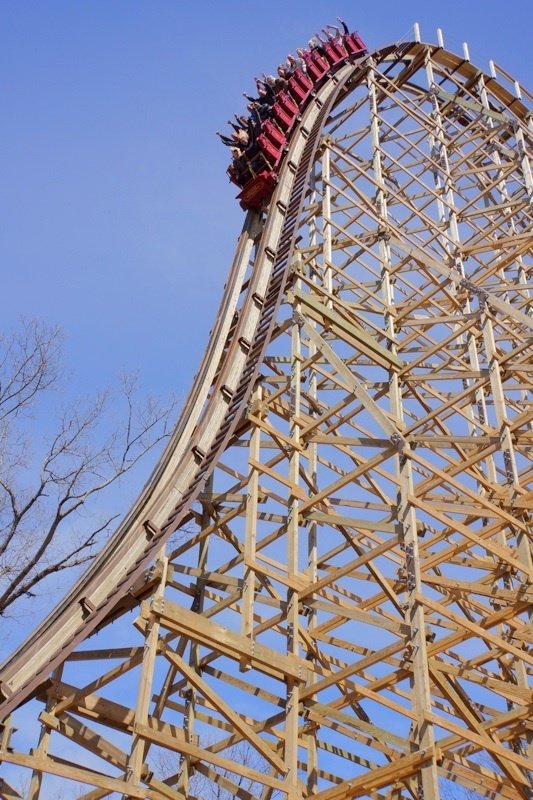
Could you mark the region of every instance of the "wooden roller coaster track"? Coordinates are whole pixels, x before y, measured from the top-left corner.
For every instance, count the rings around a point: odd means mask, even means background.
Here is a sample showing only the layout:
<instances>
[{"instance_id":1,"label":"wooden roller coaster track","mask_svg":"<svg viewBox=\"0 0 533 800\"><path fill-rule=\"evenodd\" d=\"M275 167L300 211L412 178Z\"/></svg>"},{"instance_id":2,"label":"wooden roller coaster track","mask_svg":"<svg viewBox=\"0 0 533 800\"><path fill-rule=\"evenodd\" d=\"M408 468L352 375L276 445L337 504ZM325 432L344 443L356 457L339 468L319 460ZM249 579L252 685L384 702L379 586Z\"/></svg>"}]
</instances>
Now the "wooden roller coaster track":
<instances>
[{"instance_id":1,"label":"wooden roller coaster track","mask_svg":"<svg viewBox=\"0 0 533 800\"><path fill-rule=\"evenodd\" d=\"M480 797L530 800L533 771L531 611L533 598L531 453L533 448L531 266L533 203L531 97L503 72L488 75L439 46L412 42L388 47L344 65L317 89L292 134L268 211L247 214L210 341L174 434L142 494L112 539L67 596L2 666L1 798L22 798L14 784L28 771L28 798L57 797L63 785L72 797L205 798L340 800L356 797L427 800ZM28 717L40 720L40 737L30 743Z\"/></svg>"}]
</instances>

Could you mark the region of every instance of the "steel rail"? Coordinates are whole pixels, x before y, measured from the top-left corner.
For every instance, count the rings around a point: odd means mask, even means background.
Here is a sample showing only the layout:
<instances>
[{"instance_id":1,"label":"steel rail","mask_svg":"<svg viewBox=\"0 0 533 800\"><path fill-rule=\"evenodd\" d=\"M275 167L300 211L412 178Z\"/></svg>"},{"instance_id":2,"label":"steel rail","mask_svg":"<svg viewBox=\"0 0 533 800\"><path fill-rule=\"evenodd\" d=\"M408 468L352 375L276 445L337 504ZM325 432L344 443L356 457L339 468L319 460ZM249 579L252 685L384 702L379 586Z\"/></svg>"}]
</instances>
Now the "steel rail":
<instances>
[{"instance_id":1,"label":"steel rail","mask_svg":"<svg viewBox=\"0 0 533 800\"><path fill-rule=\"evenodd\" d=\"M344 65L317 90L292 135L279 180L264 224L259 215L249 211L238 244L215 324L202 361L179 420L164 453L134 505L107 545L61 602L0 668L0 690L5 698L0 705L0 720L4 718L31 697L51 672L70 652L108 619L123 596L133 588L168 537L183 523L246 412L249 398L265 352L274 331L276 316L290 272L298 222L321 132L330 111L345 93L359 85L365 71L362 58ZM387 58L421 58L426 51L440 64L473 80L480 73L473 65L436 46L414 42L380 49L371 55L377 64ZM490 89L514 115L525 120L529 110L499 83ZM257 248L251 275L246 278L253 246ZM235 312L241 296L244 300L235 324Z\"/></svg>"}]
</instances>

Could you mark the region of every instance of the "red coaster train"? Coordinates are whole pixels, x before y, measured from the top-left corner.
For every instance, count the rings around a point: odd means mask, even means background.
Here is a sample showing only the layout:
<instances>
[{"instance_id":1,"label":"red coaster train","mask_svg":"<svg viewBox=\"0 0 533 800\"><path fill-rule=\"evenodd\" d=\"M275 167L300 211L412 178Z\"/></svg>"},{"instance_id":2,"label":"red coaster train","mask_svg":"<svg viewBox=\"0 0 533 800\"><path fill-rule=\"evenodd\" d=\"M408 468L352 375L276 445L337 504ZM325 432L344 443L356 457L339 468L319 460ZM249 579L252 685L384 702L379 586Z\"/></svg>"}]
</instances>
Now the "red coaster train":
<instances>
[{"instance_id":1,"label":"red coaster train","mask_svg":"<svg viewBox=\"0 0 533 800\"><path fill-rule=\"evenodd\" d=\"M279 166L287 147L287 142L298 119L316 88L347 61L364 55L368 50L357 32L350 32L344 21L340 20L343 32L335 25L325 26L323 38L319 34L308 42L308 48L298 49L296 57L289 55L286 62L277 68L277 76L265 75L261 78L256 78L258 97L247 96L249 116L235 114L235 121L228 121L233 130L229 137L217 132L223 142L232 149L232 162L228 169L229 179L241 189L238 198L243 209L259 211L265 201L269 200L277 183Z\"/></svg>"}]
</instances>

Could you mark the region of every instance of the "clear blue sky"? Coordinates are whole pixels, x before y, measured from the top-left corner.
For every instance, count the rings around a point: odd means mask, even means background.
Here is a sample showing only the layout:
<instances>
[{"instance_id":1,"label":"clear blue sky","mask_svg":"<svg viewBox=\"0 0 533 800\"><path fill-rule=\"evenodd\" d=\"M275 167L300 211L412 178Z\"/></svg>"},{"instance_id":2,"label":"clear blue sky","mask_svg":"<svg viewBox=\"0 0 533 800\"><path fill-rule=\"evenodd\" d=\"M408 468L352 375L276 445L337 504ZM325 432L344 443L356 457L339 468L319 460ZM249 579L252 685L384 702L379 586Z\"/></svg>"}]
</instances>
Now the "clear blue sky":
<instances>
[{"instance_id":1,"label":"clear blue sky","mask_svg":"<svg viewBox=\"0 0 533 800\"><path fill-rule=\"evenodd\" d=\"M490 57L531 88L532 0L515 0L508 4L491 0L415 0L357 3L352 0L271 0L267 3L224 0L0 0L1 173L0 250L2 269L2 326L9 327L22 314L61 324L66 332L66 365L74 375L68 389L73 395L91 393L113 380L122 368L139 369L145 386L155 393L187 393L208 336L243 218L226 175L227 152L214 134L242 104L242 91L253 89L253 75L268 71L338 14L359 31L371 49L409 36L414 21L420 22L423 40L436 41L436 27L443 28L446 46L458 52L466 39L473 62L486 69Z\"/></svg>"}]
</instances>

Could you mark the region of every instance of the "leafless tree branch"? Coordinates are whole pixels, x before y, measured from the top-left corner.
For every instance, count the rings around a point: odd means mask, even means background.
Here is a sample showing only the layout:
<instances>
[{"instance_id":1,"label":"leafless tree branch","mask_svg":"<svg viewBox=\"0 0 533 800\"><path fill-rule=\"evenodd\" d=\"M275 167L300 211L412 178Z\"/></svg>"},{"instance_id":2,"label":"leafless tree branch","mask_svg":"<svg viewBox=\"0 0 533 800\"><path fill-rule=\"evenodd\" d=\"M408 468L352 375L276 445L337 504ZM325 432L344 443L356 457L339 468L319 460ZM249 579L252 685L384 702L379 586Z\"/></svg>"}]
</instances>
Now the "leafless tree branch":
<instances>
[{"instance_id":1,"label":"leafless tree branch","mask_svg":"<svg viewBox=\"0 0 533 800\"><path fill-rule=\"evenodd\" d=\"M50 388L57 380L60 374L59 365L62 337L61 330L57 327L49 327L36 320L22 321L21 329L8 336L0 335L0 421L29 409L35 397Z\"/></svg>"},{"instance_id":2,"label":"leafless tree branch","mask_svg":"<svg viewBox=\"0 0 533 800\"><path fill-rule=\"evenodd\" d=\"M36 322L24 323L18 333L0 338L0 614L5 614L20 597L33 595L43 581L51 575L82 565L93 557L97 546L108 531L114 516L102 515L97 502L104 492L128 473L169 434L169 419L174 410L175 400L164 405L149 398L143 402L138 397L138 382L135 375L122 375L118 392L104 391L90 402L74 404L59 415L48 445L39 452L29 446L25 428L31 415L38 415L40 403L45 403L47 424L49 420L47 403L49 394L57 386L60 373L61 331Z\"/></svg>"}]
</instances>

